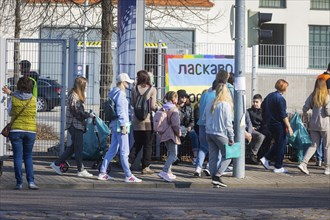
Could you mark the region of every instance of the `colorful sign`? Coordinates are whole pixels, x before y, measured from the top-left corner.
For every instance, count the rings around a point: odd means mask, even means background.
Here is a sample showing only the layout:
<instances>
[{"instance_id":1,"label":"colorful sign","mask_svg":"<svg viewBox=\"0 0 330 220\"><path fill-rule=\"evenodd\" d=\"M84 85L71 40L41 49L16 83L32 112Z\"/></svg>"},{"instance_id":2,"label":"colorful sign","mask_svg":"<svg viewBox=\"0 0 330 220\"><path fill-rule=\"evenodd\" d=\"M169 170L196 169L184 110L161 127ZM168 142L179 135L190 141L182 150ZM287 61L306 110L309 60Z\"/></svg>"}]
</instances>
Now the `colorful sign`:
<instances>
[{"instance_id":1,"label":"colorful sign","mask_svg":"<svg viewBox=\"0 0 330 220\"><path fill-rule=\"evenodd\" d=\"M210 88L219 70L223 69L230 73L234 73L234 56L216 55L165 55L166 69L166 73L165 77L166 85L166 91L176 91L180 89L185 89L188 94L200 94L206 89Z\"/></svg>"}]
</instances>

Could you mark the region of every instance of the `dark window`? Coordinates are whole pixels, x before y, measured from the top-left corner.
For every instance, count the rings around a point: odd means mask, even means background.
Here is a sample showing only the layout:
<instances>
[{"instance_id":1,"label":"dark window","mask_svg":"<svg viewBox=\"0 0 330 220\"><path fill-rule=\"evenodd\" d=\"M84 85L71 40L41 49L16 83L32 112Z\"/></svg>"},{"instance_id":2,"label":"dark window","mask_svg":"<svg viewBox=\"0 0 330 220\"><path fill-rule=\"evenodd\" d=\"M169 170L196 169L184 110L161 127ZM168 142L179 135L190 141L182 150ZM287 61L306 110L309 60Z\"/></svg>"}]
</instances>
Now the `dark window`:
<instances>
[{"instance_id":1,"label":"dark window","mask_svg":"<svg viewBox=\"0 0 330 220\"><path fill-rule=\"evenodd\" d=\"M271 39L264 40L259 46L259 67L264 68L284 68L285 66L285 57L284 36L284 24L264 24L263 26L262 24L262 29L267 30L272 30L273 32L272 36L273 35Z\"/></svg>"},{"instance_id":2,"label":"dark window","mask_svg":"<svg viewBox=\"0 0 330 220\"><path fill-rule=\"evenodd\" d=\"M311 0L310 3L311 4L310 7L311 9L318 10L330 10L330 0Z\"/></svg>"},{"instance_id":3,"label":"dark window","mask_svg":"<svg viewBox=\"0 0 330 220\"><path fill-rule=\"evenodd\" d=\"M329 62L330 58L330 26L322 26L310 25L309 28L309 67L312 68L323 68L325 64Z\"/></svg>"},{"instance_id":4,"label":"dark window","mask_svg":"<svg viewBox=\"0 0 330 220\"><path fill-rule=\"evenodd\" d=\"M260 0L259 3L259 7L268 8L286 8L286 0Z\"/></svg>"}]
</instances>

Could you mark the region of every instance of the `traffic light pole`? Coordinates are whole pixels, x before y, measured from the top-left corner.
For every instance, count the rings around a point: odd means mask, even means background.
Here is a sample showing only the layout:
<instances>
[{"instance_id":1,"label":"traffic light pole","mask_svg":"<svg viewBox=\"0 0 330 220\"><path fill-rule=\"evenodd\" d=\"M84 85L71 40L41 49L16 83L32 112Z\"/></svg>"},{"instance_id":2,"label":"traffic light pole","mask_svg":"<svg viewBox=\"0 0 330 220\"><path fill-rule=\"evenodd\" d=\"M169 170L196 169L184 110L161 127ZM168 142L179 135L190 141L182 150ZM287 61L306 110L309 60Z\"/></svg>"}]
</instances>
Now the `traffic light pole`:
<instances>
[{"instance_id":1,"label":"traffic light pole","mask_svg":"<svg viewBox=\"0 0 330 220\"><path fill-rule=\"evenodd\" d=\"M246 90L245 69L245 0L235 0L236 13L235 14L235 77L235 91L234 98L235 96L234 105L234 120L235 142L241 142L241 156L234 160L234 169L233 171L234 177L241 178L245 177L245 128L245 95Z\"/></svg>"},{"instance_id":2,"label":"traffic light pole","mask_svg":"<svg viewBox=\"0 0 330 220\"><path fill-rule=\"evenodd\" d=\"M252 48L252 81L251 79L252 83L251 87L252 92L252 96L250 97L253 97L256 93L256 83L257 79L256 76L257 60L257 51L258 47L257 45L253 45Z\"/></svg>"}]
</instances>

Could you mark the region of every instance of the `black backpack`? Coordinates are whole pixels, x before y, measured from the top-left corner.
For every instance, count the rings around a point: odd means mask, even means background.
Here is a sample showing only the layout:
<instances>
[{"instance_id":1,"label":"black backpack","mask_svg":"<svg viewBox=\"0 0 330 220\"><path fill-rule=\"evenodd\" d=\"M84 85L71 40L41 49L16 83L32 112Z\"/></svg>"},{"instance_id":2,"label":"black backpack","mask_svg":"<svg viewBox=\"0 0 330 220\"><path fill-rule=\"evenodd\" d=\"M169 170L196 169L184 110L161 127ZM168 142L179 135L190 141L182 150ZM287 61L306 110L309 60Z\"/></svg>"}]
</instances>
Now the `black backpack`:
<instances>
[{"instance_id":1,"label":"black backpack","mask_svg":"<svg viewBox=\"0 0 330 220\"><path fill-rule=\"evenodd\" d=\"M112 122L110 121L114 120L118 118L118 116L116 112L116 105L113 99L112 98L108 98L107 101L105 101L102 105L104 112L105 117L105 121L107 121Z\"/></svg>"},{"instance_id":2,"label":"black backpack","mask_svg":"<svg viewBox=\"0 0 330 220\"><path fill-rule=\"evenodd\" d=\"M138 120L139 119L141 121L145 120L148 115L149 111L150 113L149 105L149 101L146 97L149 92L151 88L150 86L143 95L140 94L138 90L137 85L136 87L137 97L135 106L134 107L134 114Z\"/></svg>"}]
</instances>

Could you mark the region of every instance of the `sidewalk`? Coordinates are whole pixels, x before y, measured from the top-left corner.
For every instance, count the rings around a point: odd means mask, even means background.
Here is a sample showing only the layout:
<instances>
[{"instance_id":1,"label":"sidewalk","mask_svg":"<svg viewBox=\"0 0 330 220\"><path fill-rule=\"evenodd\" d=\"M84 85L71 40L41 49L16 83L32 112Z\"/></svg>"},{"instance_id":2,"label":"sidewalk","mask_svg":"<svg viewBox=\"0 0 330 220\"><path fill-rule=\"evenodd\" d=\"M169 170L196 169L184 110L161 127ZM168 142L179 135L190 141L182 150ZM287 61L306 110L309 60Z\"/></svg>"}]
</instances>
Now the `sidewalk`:
<instances>
[{"instance_id":1,"label":"sidewalk","mask_svg":"<svg viewBox=\"0 0 330 220\"><path fill-rule=\"evenodd\" d=\"M200 179L193 176L194 168L190 163L182 163L172 167L172 171L177 177L176 181L169 183L165 182L156 175L162 170L163 162L154 162L151 167L156 173L152 175L143 175L138 171L133 171L133 174L143 179L143 182L134 184L124 182L124 175L122 169L116 165L112 166L111 175L116 179L111 181L103 181L97 180L98 171L90 168L93 162L88 161L84 163L86 167L94 176L90 178L85 178L77 177L75 167L70 167L68 171L62 176L56 174L48 165L56 158L34 157L35 182L41 188L82 189L101 189L118 187L151 188L213 188L210 178L203 175ZM271 171L267 171L260 165L246 165L245 178L241 179L233 177L228 177L224 176L222 179L230 188L249 188L272 187L294 188L303 187L330 187L330 176L324 175L324 168L316 166L310 163L309 168L311 175L305 175L298 170L296 163L285 163L284 165L290 172L286 174L276 174ZM15 185L15 181L12 158L4 161L3 174L0 178L0 189L13 189ZM27 187L24 172L24 181L23 188ZM75 164L74 161L69 161L70 164Z\"/></svg>"}]
</instances>

